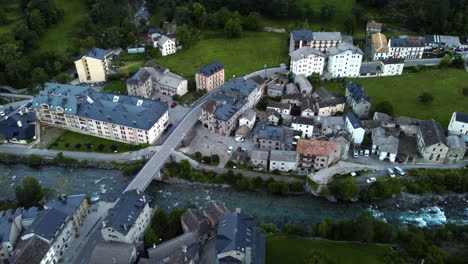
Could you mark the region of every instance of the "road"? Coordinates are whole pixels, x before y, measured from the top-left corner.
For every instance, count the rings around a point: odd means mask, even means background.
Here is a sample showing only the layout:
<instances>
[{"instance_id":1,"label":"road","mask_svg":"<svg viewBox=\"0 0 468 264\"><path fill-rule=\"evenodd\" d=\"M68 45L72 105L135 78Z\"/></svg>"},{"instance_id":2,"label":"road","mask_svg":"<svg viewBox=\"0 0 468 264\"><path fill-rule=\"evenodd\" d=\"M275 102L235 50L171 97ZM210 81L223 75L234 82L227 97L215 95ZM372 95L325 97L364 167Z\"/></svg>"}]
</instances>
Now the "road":
<instances>
[{"instance_id":1,"label":"road","mask_svg":"<svg viewBox=\"0 0 468 264\"><path fill-rule=\"evenodd\" d=\"M409 60L405 60L404 67L414 67L419 65L422 66L432 66L440 64L441 58L433 58L431 59L421 59Z\"/></svg>"}]
</instances>

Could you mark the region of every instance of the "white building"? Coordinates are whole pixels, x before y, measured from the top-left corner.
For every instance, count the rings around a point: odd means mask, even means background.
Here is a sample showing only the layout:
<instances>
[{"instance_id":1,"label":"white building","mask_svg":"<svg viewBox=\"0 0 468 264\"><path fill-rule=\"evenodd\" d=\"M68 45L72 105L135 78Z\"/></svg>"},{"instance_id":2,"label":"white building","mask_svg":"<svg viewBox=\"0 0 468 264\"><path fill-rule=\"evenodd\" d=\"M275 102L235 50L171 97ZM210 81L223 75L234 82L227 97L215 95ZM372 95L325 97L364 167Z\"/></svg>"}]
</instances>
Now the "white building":
<instances>
[{"instance_id":1,"label":"white building","mask_svg":"<svg viewBox=\"0 0 468 264\"><path fill-rule=\"evenodd\" d=\"M87 87L50 83L46 83L45 89L38 94L32 101L32 107L35 109L38 121L46 125L62 128L76 132L100 137L131 144L153 144L160 137L167 126L169 121L169 113L167 104L157 101L141 100L135 97L99 93L92 90Z\"/></svg>"},{"instance_id":2,"label":"white building","mask_svg":"<svg viewBox=\"0 0 468 264\"><path fill-rule=\"evenodd\" d=\"M160 50L162 56L165 56L176 53L177 47L176 49L176 44L175 40L163 35L155 44Z\"/></svg>"},{"instance_id":3,"label":"white building","mask_svg":"<svg viewBox=\"0 0 468 264\"><path fill-rule=\"evenodd\" d=\"M371 35L371 45L372 43L371 52L371 56L373 61L381 60L387 58L389 55L389 48L386 36L380 33L376 33Z\"/></svg>"},{"instance_id":4,"label":"white building","mask_svg":"<svg viewBox=\"0 0 468 264\"><path fill-rule=\"evenodd\" d=\"M290 43L290 53L302 47L309 47L320 50L320 51L324 52L330 48L337 45L342 42L342 37L340 32L314 32L307 30L297 30L291 32Z\"/></svg>"},{"instance_id":5,"label":"white building","mask_svg":"<svg viewBox=\"0 0 468 264\"><path fill-rule=\"evenodd\" d=\"M109 215L102 221L103 225L101 229L101 233L105 241L113 241L131 244L139 241L143 239L144 233L150 224L154 211L149 205L151 197L136 189L125 192L113 208L109 210Z\"/></svg>"},{"instance_id":6,"label":"white building","mask_svg":"<svg viewBox=\"0 0 468 264\"><path fill-rule=\"evenodd\" d=\"M318 50L310 47L303 47L290 53L291 61L290 68L292 72L296 75L303 74L301 75L309 76L313 73L317 73L322 75L325 63L325 54Z\"/></svg>"},{"instance_id":7,"label":"white building","mask_svg":"<svg viewBox=\"0 0 468 264\"><path fill-rule=\"evenodd\" d=\"M300 74L301 75L296 75L294 78L294 82L298 84L299 86L300 93L304 94L308 94L312 93L313 89L313 87L311 83L309 81L304 75Z\"/></svg>"},{"instance_id":8,"label":"white building","mask_svg":"<svg viewBox=\"0 0 468 264\"><path fill-rule=\"evenodd\" d=\"M379 160L383 160L387 159L391 162L395 162L396 157L398 153L399 139L392 135L388 134L383 128L379 127L372 130L372 154L379 155Z\"/></svg>"},{"instance_id":9,"label":"white building","mask_svg":"<svg viewBox=\"0 0 468 264\"><path fill-rule=\"evenodd\" d=\"M313 134L314 124L314 119L300 116L302 117L293 117L292 119L291 126L294 130L299 131L303 132L302 133L301 137L304 138L311 138Z\"/></svg>"},{"instance_id":10,"label":"white building","mask_svg":"<svg viewBox=\"0 0 468 264\"><path fill-rule=\"evenodd\" d=\"M361 49L357 47L346 42L344 42L339 44L335 47L331 47L327 53L329 57L328 66L328 72L334 77L358 77L360 72L361 64L364 53Z\"/></svg>"},{"instance_id":11,"label":"white building","mask_svg":"<svg viewBox=\"0 0 468 264\"><path fill-rule=\"evenodd\" d=\"M296 151L271 150L270 153L269 165L269 169L270 171L277 170L284 172L292 171L296 171L297 169L298 159L298 155Z\"/></svg>"},{"instance_id":12,"label":"white building","mask_svg":"<svg viewBox=\"0 0 468 264\"><path fill-rule=\"evenodd\" d=\"M381 62L381 70L382 72L380 76L389 76L400 75L403 73L404 65L404 59L402 58L386 58L388 59L383 59Z\"/></svg>"},{"instance_id":13,"label":"white building","mask_svg":"<svg viewBox=\"0 0 468 264\"><path fill-rule=\"evenodd\" d=\"M80 82L84 83L105 82L108 69L108 66L106 58L107 52L108 51L100 49L94 48L87 52L76 58L74 62L79 79Z\"/></svg>"},{"instance_id":14,"label":"white building","mask_svg":"<svg viewBox=\"0 0 468 264\"><path fill-rule=\"evenodd\" d=\"M239 127L245 125L251 129L253 129L253 127L255 123L256 117L256 112L252 109L250 109L248 110L240 116L239 121Z\"/></svg>"},{"instance_id":15,"label":"white building","mask_svg":"<svg viewBox=\"0 0 468 264\"><path fill-rule=\"evenodd\" d=\"M416 36L402 36L398 37L394 37L388 41L389 51L389 57L402 58L408 60L421 59L424 52L425 45L424 43L424 39Z\"/></svg>"},{"instance_id":16,"label":"white building","mask_svg":"<svg viewBox=\"0 0 468 264\"><path fill-rule=\"evenodd\" d=\"M448 133L452 135L461 135L463 136L465 141L468 141L468 114L459 112L454 112L450 121L448 128Z\"/></svg>"},{"instance_id":17,"label":"white building","mask_svg":"<svg viewBox=\"0 0 468 264\"><path fill-rule=\"evenodd\" d=\"M352 112L351 112L347 114L345 122L347 130L350 134L353 140L354 144L361 144L364 138L365 133L365 129L362 126L360 122L358 117Z\"/></svg>"},{"instance_id":18,"label":"white building","mask_svg":"<svg viewBox=\"0 0 468 264\"><path fill-rule=\"evenodd\" d=\"M277 102L275 101L269 101L267 105L267 110L270 109L275 111L281 114L282 117L288 116L291 114L291 110L292 108L291 104Z\"/></svg>"}]
</instances>

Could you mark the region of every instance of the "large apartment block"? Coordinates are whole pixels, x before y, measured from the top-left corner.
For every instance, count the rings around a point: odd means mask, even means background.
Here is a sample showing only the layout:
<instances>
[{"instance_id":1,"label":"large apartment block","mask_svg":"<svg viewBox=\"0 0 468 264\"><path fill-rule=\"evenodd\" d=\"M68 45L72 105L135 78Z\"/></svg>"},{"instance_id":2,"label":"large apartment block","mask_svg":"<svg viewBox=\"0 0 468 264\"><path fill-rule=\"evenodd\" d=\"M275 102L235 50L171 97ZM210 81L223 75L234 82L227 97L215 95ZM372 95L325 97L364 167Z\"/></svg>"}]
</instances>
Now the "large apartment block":
<instances>
[{"instance_id":1,"label":"large apartment block","mask_svg":"<svg viewBox=\"0 0 468 264\"><path fill-rule=\"evenodd\" d=\"M328 65L328 72L334 77L358 77L360 73L361 64L364 53L361 49L349 43L343 42L329 49L327 54L329 58Z\"/></svg>"},{"instance_id":2,"label":"large apartment block","mask_svg":"<svg viewBox=\"0 0 468 264\"><path fill-rule=\"evenodd\" d=\"M224 66L220 62L216 61L201 68L196 71L195 76L196 86L197 90L205 90L209 92L221 85L224 84L225 79Z\"/></svg>"},{"instance_id":3,"label":"large apartment block","mask_svg":"<svg viewBox=\"0 0 468 264\"><path fill-rule=\"evenodd\" d=\"M342 42L342 37L340 32L314 32L306 30L297 30L291 32L290 41L290 53L302 47L310 47L318 50L322 52L326 51L330 48L336 46Z\"/></svg>"},{"instance_id":4,"label":"large apartment block","mask_svg":"<svg viewBox=\"0 0 468 264\"><path fill-rule=\"evenodd\" d=\"M154 143L160 136L168 124L169 114L167 105L161 102L156 102L139 99L135 97L107 94L95 92L87 87L50 83L46 83L44 90L39 93L32 101L32 107L35 109L38 121L43 124L62 128L76 132L100 137L130 144Z\"/></svg>"},{"instance_id":5,"label":"large apartment block","mask_svg":"<svg viewBox=\"0 0 468 264\"><path fill-rule=\"evenodd\" d=\"M136 96L148 99L152 96L153 92L158 92L163 94L172 96L176 94L181 96L187 93L187 80L180 76L169 71L169 69L148 60L145 67L142 68L126 82L127 91L130 96Z\"/></svg>"},{"instance_id":6,"label":"large apartment block","mask_svg":"<svg viewBox=\"0 0 468 264\"><path fill-rule=\"evenodd\" d=\"M107 52L108 51L96 48L93 49L83 54L75 59L75 65L78 75L80 82L84 83L105 82L108 69L108 65L106 59Z\"/></svg>"},{"instance_id":7,"label":"large apartment block","mask_svg":"<svg viewBox=\"0 0 468 264\"><path fill-rule=\"evenodd\" d=\"M408 59L421 59L424 51L425 45L424 38L416 36L402 36L390 38L388 45L389 47L389 57Z\"/></svg>"},{"instance_id":8,"label":"large apartment block","mask_svg":"<svg viewBox=\"0 0 468 264\"><path fill-rule=\"evenodd\" d=\"M292 72L296 75L302 74L306 76L310 76L313 72L322 75L325 63L326 55L319 50L306 46L298 49L290 53L291 61L290 68Z\"/></svg>"}]
</instances>

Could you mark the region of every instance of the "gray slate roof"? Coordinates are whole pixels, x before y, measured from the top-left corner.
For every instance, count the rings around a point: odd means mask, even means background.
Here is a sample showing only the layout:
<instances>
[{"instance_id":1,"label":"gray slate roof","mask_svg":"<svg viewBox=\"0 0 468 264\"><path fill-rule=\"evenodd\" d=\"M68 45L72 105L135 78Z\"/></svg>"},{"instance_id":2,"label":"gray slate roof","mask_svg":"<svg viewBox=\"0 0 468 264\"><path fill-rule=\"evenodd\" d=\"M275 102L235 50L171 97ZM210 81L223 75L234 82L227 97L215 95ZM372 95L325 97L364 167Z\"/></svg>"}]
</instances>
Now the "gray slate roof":
<instances>
[{"instance_id":1,"label":"gray slate roof","mask_svg":"<svg viewBox=\"0 0 468 264\"><path fill-rule=\"evenodd\" d=\"M40 264L42 260L49 250L51 246L47 242L35 236L27 240L26 244L21 249L17 249L13 258L13 263L20 264Z\"/></svg>"},{"instance_id":2,"label":"gray slate roof","mask_svg":"<svg viewBox=\"0 0 468 264\"><path fill-rule=\"evenodd\" d=\"M390 58L383 59L382 62L384 64L404 64L404 58L398 58L388 57Z\"/></svg>"},{"instance_id":3,"label":"gray slate roof","mask_svg":"<svg viewBox=\"0 0 468 264\"><path fill-rule=\"evenodd\" d=\"M271 150L270 153L270 161L277 161L292 162L296 162L297 160L297 152L295 151L274 150Z\"/></svg>"},{"instance_id":4,"label":"gray slate roof","mask_svg":"<svg viewBox=\"0 0 468 264\"><path fill-rule=\"evenodd\" d=\"M81 194L79 195L71 195L65 198L65 200L62 196L55 200L49 201L45 203L44 208L48 209L51 208L55 209L63 213L69 217L73 217L74 213L78 210L80 206L86 198L86 194Z\"/></svg>"},{"instance_id":5,"label":"gray slate roof","mask_svg":"<svg viewBox=\"0 0 468 264\"><path fill-rule=\"evenodd\" d=\"M360 85L355 82L349 82L347 83L346 84L346 88L350 94L353 99L356 103L360 103L365 101L370 102L370 97L365 93L364 92L361 85Z\"/></svg>"},{"instance_id":6,"label":"gray slate roof","mask_svg":"<svg viewBox=\"0 0 468 264\"><path fill-rule=\"evenodd\" d=\"M342 39L341 33L339 32L314 32L312 33L313 37L313 40L318 41L333 40L337 41L341 41Z\"/></svg>"},{"instance_id":7,"label":"gray slate roof","mask_svg":"<svg viewBox=\"0 0 468 264\"><path fill-rule=\"evenodd\" d=\"M268 160L269 155L269 151L255 150L253 150L251 155L251 159L254 160Z\"/></svg>"},{"instance_id":8,"label":"gray slate roof","mask_svg":"<svg viewBox=\"0 0 468 264\"><path fill-rule=\"evenodd\" d=\"M311 41L313 38L312 31L306 30L296 30L291 32L292 36L292 39L296 41L304 40L307 41Z\"/></svg>"},{"instance_id":9,"label":"gray slate roof","mask_svg":"<svg viewBox=\"0 0 468 264\"><path fill-rule=\"evenodd\" d=\"M114 242L100 242L95 246L90 259L90 264L126 264L130 263L132 252L135 251L135 247L133 244L129 244Z\"/></svg>"},{"instance_id":10,"label":"gray slate roof","mask_svg":"<svg viewBox=\"0 0 468 264\"><path fill-rule=\"evenodd\" d=\"M456 112L455 116L455 120L459 122L468 123L468 114L459 112Z\"/></svg>"},{"instance_id":11,"label":"gray slate roof","mask_svg":"<svg viewBox=\"0 0 468 264\"><path fill-rule=\"evenodd\" d=\"M56 111L56 107L62 107L65 114L76 115L81 117L145 130L150 129L168 109L168 105L159 101L153 101L140 99L136 97L99 93L92 90L88 87L77 86L52 83L46 83L44 90L34 97L32 104L32 108L41 108L43 104L47 104L50 111Z\"/></svg>"},{"instance_id":12,"label":"gray slate roof","mask_svg":"<svg viewBox=\"0 0 468 264\"><path fill-rule=\"evenodd\" d=\"M237 213L232 213L223 217L218 228L218 233L216 239L216 253L228 252L233 250L240 251L244 250L248 247L252 248L251 254L252 256L251 263L256 264L261 264L265 263L265 237L258 229L255 225L253 218ZM219 259L219 263L233 263L226 259Z\"/></svg>"},{"instance_id":13,"label":"gray slate roof","mask_svg":"<svg viewBox=\"0 0 468 264\"><path fill-rule=\"evenodd\" d=\"M48 209L40 212L40 213L36 218L29 228L26 230L25 234L34 234L48 240L48 241L52 241L55 237L56 232L60 230L62 225L67 222L67 215L60 211L55 209Z\"/></svg>"},{"instance_id":14,"label":"gray slate roof","mask_svg":"<svg viewBox=\"0 0 468 264\"><path fill-rule=\"evenodd\" d=\"M293 117L291 123L293 124L298 123L296 124L313 125L315 124L315 122L313 118L309 118L300 116L298 117Z\"/></svg>"},{"instance_id":15,"label":"gray slate roof","mask_svg":"<svg viewBox=\"0 0 468 264\"><path fill-rule=\"evenodd\" d=\"M354 129L360 128L362 127L359 119L354 112L351 112L347 114L347 117L352 125Z\"/></svg>"},{"instance_id":16,"label":"gray slate roof","mask_svg":"<svg viewBox=\"0 0 468 264\"><path fill-rule=\"evenodd\" d=\"M439 123L438 123L434 120L430 119L432 120L422 121L420 124L420 131L422 132L422 136L426 146L428 147L433 145L436 144L442 144L447 145L446 137L445 136L444 132Z\"/></svg>"},{"instance_id":17,"label":"gray slate roof","mask_svg":"<svg viewBox=\"0 0 468 264\"><path fill-rule=\"evenodd\" d=\"M171 39L164 35L162 35L160 39L158 41L158 46L162 47L167 41L171 40Z\"/></svg>"},{"instance_id":18,"label":"gray slate roof","mask_svg":"<svg viewBox=\"0 0 468 264\"><path fill-rule=\"evenodd\" d=\"M296 61L301 59L306 56L313 54L323 57L327 56L326 55L320 51L316 49L312 48L308 46L304 46L294 51L289 54L292 60Z\"/></svg>"},{"instance_id":19,"label":"gray slate roof","mask_svg":"<svg viewBox=\"0 0 468 264\"><path fill-rule=\"evenodd\" d=\"M188 209L183 215L182 213L181 219L182 223L186 224L188 230L184 231L191 232L199 232L200 235L206 234L212 231L209 223L209 219L205 216L199 210L193 209Z\"/></svg>"},{"instance_id":20,"label":"gray slate roof","mask_svg":"<svg viewBox=\"0 0 468 264\"><path fill-rule=\"evenodd\" d=\"M147 82L152 76L156 76L157 75L155 69L151 67L144 67L142 68L130 78L127 80L126 84L129 85L139 85Z\"/></svg>"},{"instance_id":21,"label":"gray slate roof","mask_svg":"<svg viewBox=\"0 0 468 264\"><path fill-rule=\"evenodd\" d=\"M386 133L385 129L379 127L372 130L372 141L374 145L379 146L379 150L383 152L391 153L396 154L398 153L398 148L399 142L398 138L387 133Z\"/></svg>"},{"instance_id":22,"label":"gray slate roof","mask_svg":"<svg viewBox=\"0 0 468 264\"><path fill-rule=\"evenodd\" d=\"M0 134L6 139L11 139L26 140L35 137L35 126L36 116L35 111L30 111L21 115L19 113L9 116L9 118L0 120ZM22 126L17 126L20 121Z\"/></svg>"},{"instance_id":23,"label":"gray slate roof","mask_svg":"<svg viewBox=\"0 0 468 264\"><path fill-rule=\"evenodd\" d=\"M258 87L257 83L250 79L245 79L241 77L238 77L224 83L219 89L224 92L227 93L232 93L240 95L238 96L242 96L246 97L249 96L252 92L254 90Z\"/></svg>"},{"instance_id":24,"label":"gray slate roof","mask_svg":"<svg viewBox=\"0 0 468 264\"><path fill-rule=\"evenodd\" d=\"M109 227L120 233L124 235L128 234L133 225L142 212L144 208L150 201L151 197L142 192L136 189L125 192L113 208L109 210L109 214L104 220L106 227Z\"/></svg>"},{"instance_id":25,"label":"gray slate roof","mask_svg":"<svg viewBox=\"0 0 468 264\"><path fill-rule=\"evenodd\" d=\"M94 48L81 55L76 58L75 61L80 59L85 56L87 57L96 58L94 59L104 60L107 53L107 51L102 49L96 48Z\"/></svg>"},{"instance_id":26,"label":"gray slate roof","mask_svg":"<svg viewBox=\"0 0 468 264\"><path fill-rule=\"evenodd\" d=\"M283 103L274 101L270 101L269 103L268 101L267 108L274 108L287 109L291 109L291 104L287 103Z\"/></svg>"},{"instance_id":27,"label":"gray slate roof","mask_svg":"<svg viewBox=\"0 0 468 264\"><path fill-rule=\"evenodd\" d=\"M203 211L204 215L208 218L213 226L217 225L220 219L225 215L229 214L229 210L227 208L224 203L221 202L216 200L211 200L204 209Z\"/></svg>"},{"instance_id":28,"label":"gray slate roof","mask_svg":"<svg viewBox=\"0 0 468 264\"><path fill-rule=\"evenodd\" d=\"M215 61L215 62L209 64L201 68L196 70L196 73L202 75L206 77L208 77L224 69L224 67L219 61Z\"/></svg>"},{"instance_id":29,"label":"gray slate roof","mask_svg":"<svg viewBox=\"0 0 468 264\"><path fill-rule=\"evenodd\" d=\"M336 46L329 48L328 53L329 55L333 56L349 50L360 54L364 56L364 52L358 47L346 42L342 42Z\"/></svg>"},{"instance_id":30,"label":"gray slate roof","mask_svg":"<svg viewBox=\"0 0 468 264\"><path fill-rule=\"evenodd\" d=\"M189 232L167 241L159 245L155 248L148 248L148 255L151 263L160 264L188 264L194 258L197 253L199 249L199 244L195 233ZM187 247L187 253L183 252L183 247Z\"/></svg>"}]
</instances>

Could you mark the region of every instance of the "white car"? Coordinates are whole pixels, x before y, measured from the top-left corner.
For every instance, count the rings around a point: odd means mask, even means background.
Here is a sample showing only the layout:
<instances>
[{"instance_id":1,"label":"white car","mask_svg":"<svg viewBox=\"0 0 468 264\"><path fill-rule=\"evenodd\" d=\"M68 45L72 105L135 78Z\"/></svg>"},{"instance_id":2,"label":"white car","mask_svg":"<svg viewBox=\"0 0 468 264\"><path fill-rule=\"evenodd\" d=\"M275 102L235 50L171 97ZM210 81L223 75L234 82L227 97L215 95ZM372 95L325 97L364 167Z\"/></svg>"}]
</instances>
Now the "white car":
<instances>
[{"instance_id":1,"label":"white car","mask_svg":"<svg viewBox=\"0 0 468 264\"><path fill-rule=\"evenodd\" d=\"M352 172L349 174L353 177L357 176L357 173L356 172Z\"/></svg>"},{"instance_id":2,"label":"white car","mask_svg":"<svg viewBox=\"0 0 468 264\"><path fill-rule=\"evenodd\" d=\"M405 172L402 168L397 166L398 167L394 167L394 171L398 173L399 175L404 176L406 173Z\"/></svg>"},{"instance_id":3,"label":"white car","mask_svg":"<svg viewBox=\"0 0 468 264\"><path fill-rule=\"evenodd\" d=\"M2 117L6 115L5 114L2 110L0 113L0 117L1 115Z\"/></svg>"},{"instance_id":4,"label":"white car","mask_svg":"<svg viewBox=\"0 0 468 264\"><path fill-rule=\"evenodd\" d=\"M359 153L360 156L363 156L364 154L364 150L360 150Z\"/></svg>"},{"instance_id":5,"label":"white car","mask_svg":"<svg viewBox=\"0 0 468 264\"><path fill-rule=\"evenodd\" d=\"M233 146L230 146L227 151L228 154L231 154L233 150Z\"/></svg>"},{"instance_id":6,"label":"white car","mask_svg":"<svg viewBox=\"0 0 468 264\"><path fill-rule=\"evenodd\" d=\"M394 178L396 176L394 172L391 168L387 168L387 172L390 177Z\"/></svg>"},{"instance_id":7,"label":"white car","mask_svg":"<svg viewBox=\"0 0 468 264\"><path fill-rule=\"evenodd\" d=\"M367 157L369 157L370 153L370 152L367 148L364 152L364 156Z\"/></svg>"},{"instance_id":8,"label":"white car","mask_svg":"<svg viewBox=\"0 0 468 264\"><path fill-rule=\"evenodd\" d=\"M374 177L372 177L366 180L367 182L368 183L372 183L376 181L376 178Z\"/></svg>"},{"instance_id":9,"label":"white car","mask_svg":"<svg viewBox=\"0 0 468 264\"><path fill-rule=\"evenodd\" d=\"M236 137L235 140L237 142L244 142L245 139L242 137Z\"/></svg>"},{"instance_id":10,"label":"white car","mask_svg":"<svg viewBox=\"0 0 468 264\"><path fill-rule=\"evenodd\" d=\"M356 158L358 157L358 152L359 151L355 150L354 151L353 157Z\"/></svg>"}]
</instances>

